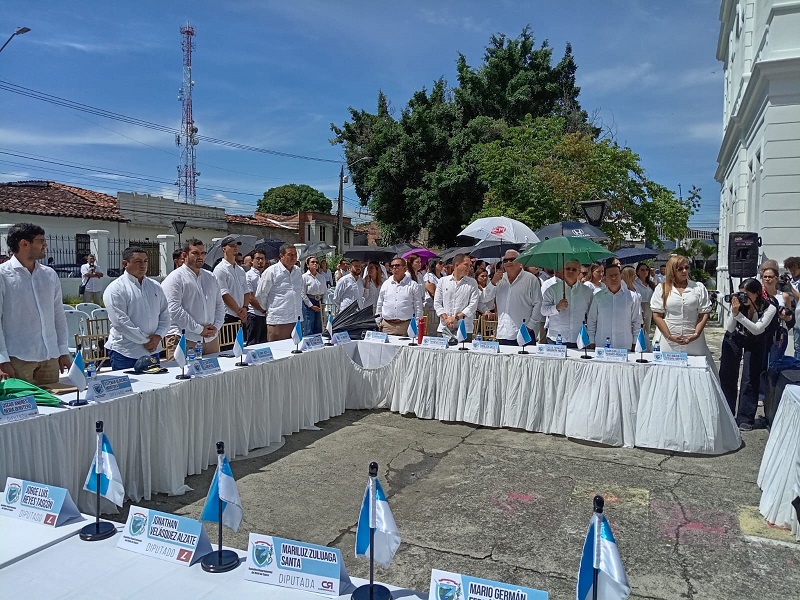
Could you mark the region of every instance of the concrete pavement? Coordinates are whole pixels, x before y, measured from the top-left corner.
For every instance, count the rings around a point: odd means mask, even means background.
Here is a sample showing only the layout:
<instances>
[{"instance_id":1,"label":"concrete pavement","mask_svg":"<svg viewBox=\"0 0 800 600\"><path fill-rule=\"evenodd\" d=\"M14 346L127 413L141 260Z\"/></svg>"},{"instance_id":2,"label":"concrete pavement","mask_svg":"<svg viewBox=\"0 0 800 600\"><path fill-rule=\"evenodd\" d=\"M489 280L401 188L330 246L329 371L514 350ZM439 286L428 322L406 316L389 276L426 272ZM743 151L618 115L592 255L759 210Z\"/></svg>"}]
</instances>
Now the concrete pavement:
<instances>
[{"instance_id":1,"label":"concrete pavement","mask_svg":"<svg viewBox=\"0 0 800 600\"><path fill-rule=\"evenodd\" d=\"M244 505L244 522L238 534L225 530L225 544L245 549L250 530L340 547L351 575L368 576L367 563L353 558L355 527L371 459L379 462L381 479L402 536L402 544L390 569L376 569L379 580L426 591L432 567L549 590L551 599L574 598L577 569L595 492L606 497L606 514L615 533L635 598L770 599L797 597L800 586L800 547L787 532L769 527L757 513L760 491L755 483L767 434L766 430L744 433L744 448L722 457L676 455L672 453L601 447L556 436L422 420L382 411L349 411L344 415L319 424L320 431L304 431L289 437L281 448L269 454L258 453L231 463ZM210 469L185 481L194 491L179 497L157 496L142 506L199 518L214 470ZM714 347L721 331L709 330L709 343ZM214 540L216 526L207 527Z\"/></svg>"}]
</instances>

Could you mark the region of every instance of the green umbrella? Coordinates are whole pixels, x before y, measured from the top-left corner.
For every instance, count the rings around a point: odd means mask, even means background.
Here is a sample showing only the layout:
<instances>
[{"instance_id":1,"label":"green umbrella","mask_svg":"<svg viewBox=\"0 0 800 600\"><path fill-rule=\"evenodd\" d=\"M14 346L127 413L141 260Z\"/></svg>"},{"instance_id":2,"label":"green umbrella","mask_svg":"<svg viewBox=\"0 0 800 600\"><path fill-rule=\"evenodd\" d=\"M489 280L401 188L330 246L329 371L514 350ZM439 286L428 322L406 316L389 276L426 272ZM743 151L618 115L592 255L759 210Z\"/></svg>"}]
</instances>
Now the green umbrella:
<instances>
[{"instance_id":1,"label":"green umbrella","mask_svg":"<svg viewBox=\"0 0 800 600\"><path fill-rule=\"evenodd\" d=\"M598 260L616 256L604 247L586 238L568 237L559 236L545 240L532 246L520 254L516 261L521 263L525 266L533 266L555 270L562 269L566 261L576 260L582 264L588 264Z\"/></svg>"}]
</instances>

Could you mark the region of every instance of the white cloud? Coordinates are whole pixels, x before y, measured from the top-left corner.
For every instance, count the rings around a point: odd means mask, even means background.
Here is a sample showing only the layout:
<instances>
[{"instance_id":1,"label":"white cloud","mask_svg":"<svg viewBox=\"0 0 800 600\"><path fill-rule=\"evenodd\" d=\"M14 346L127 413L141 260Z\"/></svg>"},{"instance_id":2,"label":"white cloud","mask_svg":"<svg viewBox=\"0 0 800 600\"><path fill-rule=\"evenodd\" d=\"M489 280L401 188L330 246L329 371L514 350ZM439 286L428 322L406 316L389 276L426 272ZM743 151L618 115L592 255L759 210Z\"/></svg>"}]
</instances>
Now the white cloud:
<instances>
[{"instance_id":1,"label":"white cloud","mask_svg":"<svg viewBox=\"0 0 800 600\"><path fill-rule=\"evenodd\" d=\"M719 143L721 142L723 133L721 120L716 120L712 122L697 123L693 124L688 127L687 134L690 139L701 141Z\"/></svg>"},{"instance_id":2,"label":"white cloud","mask_svg":"<svg viewBox=\"0 0 800 600\"><path fill-rule=\"evenodd\" d=\"M0 174L7 181L13 181L31 179L31 173L26 171L2 171Z\"/></svg>"},{"instance_id":3,"label":"white cloud","mask_svg":"<svg viewBox=\"0 0 800 600\"><path fill-rule=\"evenodd\" d=\"M172 134L135 127L125 127L121 126L117 128L120 134L107 130L100 130L93 128L70 132L36 131L28 128L20 129L15 129L0 127L0 145L15 147L45 147L103 145L112 146L138 146L142 143L153 146L174 148L174 138Z\"/></svg>"},{"instance_id":4,"label":"white cloud","mask_svg":"<svg viewBox=\"0 0 800 600\"><path fill-rule=\"evenodd\" d=\"M628 87L645 85L649 86L657 83L660 79L659 75L653 71L653 65L647 61L641 64L627 65L621 65L590 71L582 75L579 70L577 76L577 83L583 90L595 93L616 92Z\"/></svg>"},{"instance_id":5,"label":"white cloud","mask_svg":"<svg viewBox=\"0 0 800 600\"><path fill-rule=\"evenodd\" d=\"M472 32L482 33L490 31L490 26L486 20L478 22L469 16L456 15L452 15L450 11L446 9L440 9L422 8L419 14L422 21L431 25L458 28Z\"/></svg>"}]
</instances>

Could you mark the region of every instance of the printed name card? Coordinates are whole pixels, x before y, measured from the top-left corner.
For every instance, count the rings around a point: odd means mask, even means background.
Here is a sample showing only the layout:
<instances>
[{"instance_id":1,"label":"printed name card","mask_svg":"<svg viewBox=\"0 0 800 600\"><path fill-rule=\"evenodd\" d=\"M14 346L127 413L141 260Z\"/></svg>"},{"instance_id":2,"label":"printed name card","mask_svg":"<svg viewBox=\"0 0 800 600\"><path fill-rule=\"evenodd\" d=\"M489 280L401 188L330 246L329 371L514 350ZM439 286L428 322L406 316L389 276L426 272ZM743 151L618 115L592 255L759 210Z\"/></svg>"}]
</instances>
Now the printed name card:
<instances>
[{"instance_id":1,"label":"printed name card","mask_svg":"<svg viewBox=\"0 0 800 600\"><path fill-rule=\"evenodd\" d=\"M688 367L688 353L675 352L657 351L653 353L653 363L658 364L676 366Z\"/></svg>"},{"instance_id":2,"label":"printed name card","mask_svg":"<svg viewBox=\"0 0 800 600\"><path fill-rule=\"evenodd\" d=\"M349 582L339 549L316 545L265 535L250 533L249 538L247 568L245 579L269 584L338 597L342 580Z\"/></svg>"},{"instance_id":3,"label":"printed name card","mask_svg":"<svg viewBox=\"0 0 800 600\"><path fill-rule=\"evenodd\" d=\"M475 340L471 343L471 348L473 352L480 353L495 354L500 352L499 342L495 341Z\"/></svg>"},{"instance_id":4,"label":"printed name card","mask_svg":"<svg viewBox=\"0 0 800 600\"><path fill-rule=\"evenodd\" d=\"M315 334L313 335L309 335L304 337L301 343L300 349L305 351L306 350L311 350L309 351L318 350L324 348L324 341L321 334Z\"/></svg>"},{"instance_id":5,"label":"printed name card","mask_svg":"<svg viewBox=\"0 0 800 600\"><path fill-rule=\"evenodd\" d=\"M628 360L628 350L624 348L611 348L599 347L601 348L596 348L595 355L598 360L609 362L619 362L626 363Z\"/></svg>"},{"instance_id":6,"label":"printed name card","mask_svg":"<svg viewBox=\"0 0 800 600\"><path fill-rule=\"evenodd\" d=\"M131 506L126 524L116 547L163 560L187 566L201 559L212 550L207 534L199 521L180 516L139 507Z\"/></svg>"},{"instance_id":7,"label":"printed name card","mask_svg":"<svg viewBox=\"0 0 800 600\"><path fill-rule=\"evenodd\" d=\"M449 347L447 339L443 337L424 336L422 342L422 348L444 349L448 349Z\"/></svg>"},{"instance_id":8,"label":"printed name card","mask_svg":"<svg viewBox=\"0 0 800 600\"><path fill-rule=\"evenodd\" d=\"M222 372L217 357L210 357L208 358L202 358L191 363L190 374L196 377L202 377Z\"/></svg>"},{"instance_id":9,"label":"printed name card","mask_svg":"<svg viewBox=\"0 0 800 600\"><path fill-rule=\"evenodd\" d=\"M14 518L51 527L57 527L69 521L82 517L67 489L9 477L6 481L4 494L0 500L0 514Z\"/></svg>"},{"instance_id":10,"label":"printed name card","mask_svg":"<svg viewBox=\"0 0 800 600\"><path fill-rule=\"evenodd\" d=\"M38 416L38 409L33 394L21 397L0 401L0 424L9 422L18 421Z\"/></svg>"},{"instance_id":11,"label":"printed name card","mask_svg":"<svg viewBox=\"0 0 800 600\"><path fill-rule=\"evenodd\" d=\"M536 346L536 355L538 356L550 358L566 358L567 354L567 348L565 345L551 344L540 344Z\"/></svg>"},{"instance_id":12,"label":"printed name card","mask_svg":"<svg viewBox=\"0 0 800 600\"><path fill-rule=\"evenodd\" d=\"M252 349L247 352L247 358L246 362L251 365L265 363L273 360L273 354L270 347L264 347L266 348Z\"/></svg>"},{"instance_id":13,"label":"printed name card","mask_svg":"<svg viewBox=\"0 0 800 600\"><path fill-rule=\"evenodd\" d=\"M129 376L125 375L121 376L114 376L105 375L96 377L93 381L92 385L87 392L87 399L93 400L97 402L103 402L133 393L131 382Z\"/></svg>"},{"instance_id":14,"label":"printed name card","mask_svg":"<svg viewBox=\"0 0 800 600\"><path fill-rule=\"evenodd\" d=\"M367 341L379 342L383 343L388 342L388 334L384 332L376 331L367 331L364 339Z\"/></svg>"},{"instance_id":15,"label":"printed name card","mask_svg":"<svg viewBox=\"0 0 800 600\"><path fill-rule=\"evenodd\" d=\"M530 588L502 583L434 569L431 578L429 600L493 600L497 599L508 600L547 600L549 596L547 592Z\"/></svg>"},{"instance_id":16,"label":"printed name card","mask_svg":"<svg viewBox=\"0 0 800 600\"><path fill-rule=\"evenodd\" d=\"M332 339L332 343L336 346L346 343L348 343L352 341L348 331L343 331L339 332L333 334Z\"/></svg>"}]
</instances>

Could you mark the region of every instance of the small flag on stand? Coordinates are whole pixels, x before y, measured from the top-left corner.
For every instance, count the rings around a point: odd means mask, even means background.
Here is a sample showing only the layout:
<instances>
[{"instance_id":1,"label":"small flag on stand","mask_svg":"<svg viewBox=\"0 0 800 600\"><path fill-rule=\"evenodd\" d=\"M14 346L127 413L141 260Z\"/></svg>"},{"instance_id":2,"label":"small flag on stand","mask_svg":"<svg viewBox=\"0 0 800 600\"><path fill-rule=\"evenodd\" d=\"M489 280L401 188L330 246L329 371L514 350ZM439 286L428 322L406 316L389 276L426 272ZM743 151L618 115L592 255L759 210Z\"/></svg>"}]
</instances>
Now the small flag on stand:
<instances>
[{"instance_id":1,"label":"small flag on stand","mask_svg":"<svg viewBox=\"0 0 800 600\"><path fill-rule=\"evenodd\" d=\"M242 505L235 480L226 454L219 454L217 470L213 479L201 517L202 521L218 522L220 518L220 499L222 506L221 522L235 532L237 532L243 517Z\"/></svg>"},{"instance_id":2,"label":"small flag on stand","mask_svg":"<svg viewBox=\"0 0 800 600\"><path fill-rule=\"evenodd\" d=\"M239 359L235 364L237 366L248 366L247 363L242 360L245 351L244 349L245 343L243 331L242 327L240 326L237 331L237 334L234 342L233 349L233 353L235 357Z\"/></svg>"},{"instance_id":3,"label":"small flag on stand","mask_svg":"<svg viewBox=\"0 0 800 600\"><path fill-rule=\"evenodd\" d=\"M72 364L68 372L68 379L77 387L79 392L86 389L87 385L85 374L85 368L81 350L79 347Z\"/></svg>"},{"instance_id":4,"label":"small flag on stand","mask_svg":"<svg viewBox=\"0 0 800 600\"><path fill-rule=\"evenodd\" d=\"M419 330L418 321L416 317L412 316L408 327L407 334L411 341L410 340L409 346L416 346L418 345L417 341L419 336Z\"/></svg>"},{"instance_id":5,"label":"small flag on stand","mask_svg":"<svg viewBox=\"0 0 800 600\"><path fill-rule=\"evenodd\" d=\"M291 334L291 338L293 342L297 345L301 343L303 339L302 324L299 319L295 324Z\"/></svg>"},{"instance_id":6,"label":"small flag on stand","mask_svg":"<svg viewBox=\"0 0 800 600\"><path fill-rule=\"evenodd\" d=\"M587 533L580 564L576 593L577 600L590 600L594 599L611 600L625 600L631 593L625 571L613 533L603 513L604 499L600 496L595 496L592 520Z\"/></svg>"},{"instance_id":7,"label":"small flag on stand","mask_svg":"<svg viewBox=\"0 0 800 600\"><path fill-rule=\"evenodd\" d=\"M578 349L582 349L587 348L590 344L590 339L586 328L586 324L583 323L579 332L576 342Z\"/></svg>"},{"instance_id":8,"label":"small flag on stand","mask_svg":"<svg viewBox=\"0 0 800 600\"><path fill-rule=\"evenodd\" d=\"M100 489L99 494L121 507L124 503L124 488L122 479L114 453L109 441L104 433L98 433L96 454L85 482L84 489L93 493L97 493L97 475L99 475Z\"/></svg>"},{"instance_id":9,"label":"small flag on stand","mask_svg":"<svg viewBox=\"0 0 800 600\"><path fill-rule=\"evenodd\" d=\"M182 334L180 339L175 349L174 354L174 359L179 367L185 367L187 363L187 346L185 334Z\"/></svg>"},{"instance_id":10,"label":"small flag on stand","mask_svg":"<svg viewBox=\"0 0 800 600\"><path fill-rule=\"evenodd\" d=\"M647 338L643 326L639 330L636 340L635 352L639 353L643 353L647 351Z\"/></svg>"},{"instance_id":11,"label":"small flag on stand","mask_svg":"<svg viewBox=\"0 0 800 600\"><path fill-rule=\"evenodd\" d=\"M532 339L529 331L526 324L524 319L518 331L516 340L518 345L524 348L518 353L525 354L529 353L525 350L525 346L531 343Z\"/></svg>"},{"instance_id":12,"label":"small flag on stand","mask_svg":"<svg viewBox=\"0 0 800 600\"><path fill-rule=\"evenodd\" d=\"M374 528L374 561L385 567L389 565L401 542L401 539L385 495L377 477L370 477L366 488L357 526L355 553L357 557L369 557L370 543L370 529Z\"/></svg>"},{"instance_id":13,"label":"small flag on stand","mask_svg":"<svg viewBox=\"0 0 800 600\"><path fill-rule=\"evenodd\" d=\"M456 336L458 342L462 344L461 348L458 350L467 350L464 345L464 344L468 338L468 333L466 329L465 320L461 319L457 328Z\"/></svg>"},{"instance_id":14,"label":"small flag on stand","mask_svg":"<svg viewBox=\"0 0 800 600\"><path fill-rule=\"evenodd\" d=\"M333 334L333 319L332 314L329 314L327 320L326 329L328 333L332 340Z\"/></svg>"}]
</instances>

